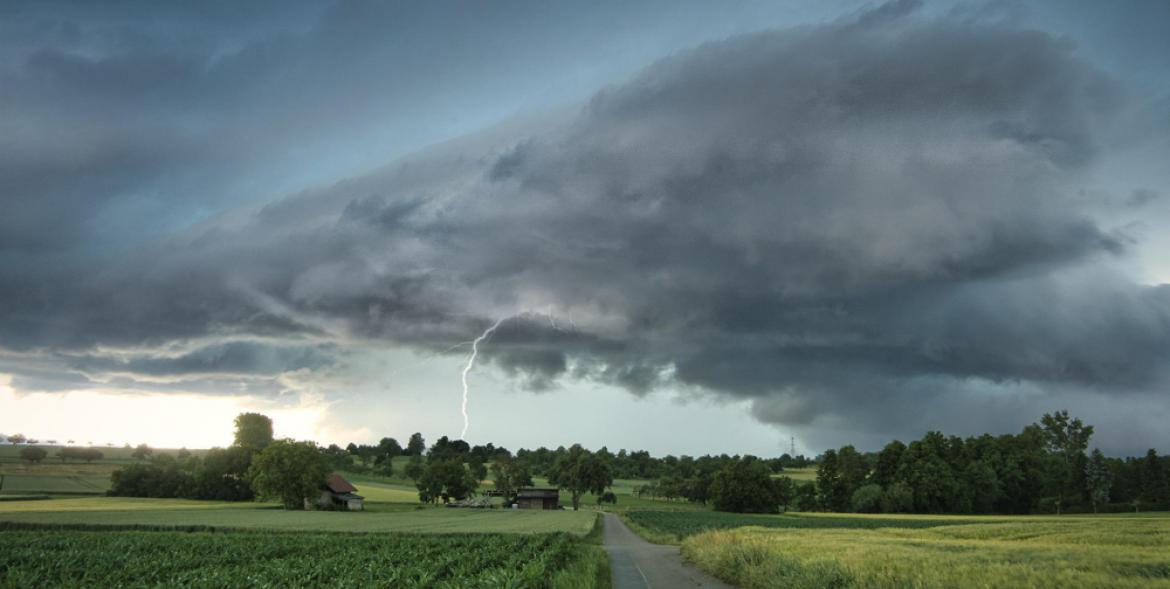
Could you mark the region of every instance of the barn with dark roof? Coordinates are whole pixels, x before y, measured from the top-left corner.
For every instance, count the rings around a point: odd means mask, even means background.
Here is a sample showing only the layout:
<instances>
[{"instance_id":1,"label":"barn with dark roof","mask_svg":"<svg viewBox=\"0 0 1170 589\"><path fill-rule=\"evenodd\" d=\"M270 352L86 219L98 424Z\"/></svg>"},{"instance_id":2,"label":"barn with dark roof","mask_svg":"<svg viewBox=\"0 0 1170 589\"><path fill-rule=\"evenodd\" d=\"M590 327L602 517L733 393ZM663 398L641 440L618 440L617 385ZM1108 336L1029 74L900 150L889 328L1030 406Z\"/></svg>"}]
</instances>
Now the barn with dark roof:
<instances>
[{"instance_id":1,"label":"barn with dark roof","mask_svg":"<svg viewBox=\"0 0 1170 589\"><path fill-rule=\"evenodd\" d=\"M332 472L320 489L321 493L314 501L309 498L305 499L305 510L315 509L343 511L360 511L364 509L364 497L357 494L357 488L339 474Z\"/></svg>"}]
</instances>

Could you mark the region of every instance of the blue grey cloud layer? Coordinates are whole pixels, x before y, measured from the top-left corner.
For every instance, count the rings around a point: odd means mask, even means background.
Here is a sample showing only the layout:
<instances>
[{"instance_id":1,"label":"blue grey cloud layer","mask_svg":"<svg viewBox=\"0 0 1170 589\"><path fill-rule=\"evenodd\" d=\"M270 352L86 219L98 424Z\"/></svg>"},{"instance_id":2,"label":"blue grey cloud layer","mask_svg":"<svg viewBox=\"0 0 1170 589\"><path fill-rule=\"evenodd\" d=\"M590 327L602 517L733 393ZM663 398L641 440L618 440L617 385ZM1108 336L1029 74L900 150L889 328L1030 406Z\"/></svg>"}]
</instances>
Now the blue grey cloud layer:
<instances>
[{"instance_id":1,"label":"blue grey cloud layer","mask_svg":"<svg viewBox=\"0 0 1170 589\"><path fill-rule=\"evenodd\" d=\"M1122 78L1087 62L1065 39L965 17L916 17L913 3L898 3L821 25L743 35L682 51L594 94L585 104L520 119L427 150L370 173L253 208L232 209L233 197L264 177L247 170L283 150L337 169L324 147L385 140L363 132L363 120L385 109L494 88L491 77L468 66L492 50L517 69L538 56L479 37L467 22L455 41L433 47L411 23L433 23L440 16L411 14L409 24L352 4L313 22L312 44L281 37L211 61L184 58L152 46L115 59L86 57L85 49L32 51L5 73L4 124L21 138L3 141L0 189L7 213L0 222L0 347L40 359L24 386L53 388L52 363L62 370L61 387L77 387L77 377L244 377L335 367L351 347L390 344L440 352L509 316L483 356L535 391L580 378L626 388L636 394L681 384L714 395L751 400L757 419L805 425L831 415L856 420L858 427L895 432L918 425L907 413L924 399L946 398L970 407L1017 387L1034 387L1059 404L1062 393L1149 402L1170 384L1170 287L1139 282L1127 262L1142 241L1127 228L1161 198L1157 186L1119 195L1085 193L1137 118L1164 115ZM65 110L44 103L45 96L76 98ZM402 51L417 54L402 71L377 64L397 64ZM425 111L457 113L469 103L451 97L450 106ZM404 84L392 106L378 99ZM336 69L335 51L357 57Z\"/></svg>"}]
</instances>

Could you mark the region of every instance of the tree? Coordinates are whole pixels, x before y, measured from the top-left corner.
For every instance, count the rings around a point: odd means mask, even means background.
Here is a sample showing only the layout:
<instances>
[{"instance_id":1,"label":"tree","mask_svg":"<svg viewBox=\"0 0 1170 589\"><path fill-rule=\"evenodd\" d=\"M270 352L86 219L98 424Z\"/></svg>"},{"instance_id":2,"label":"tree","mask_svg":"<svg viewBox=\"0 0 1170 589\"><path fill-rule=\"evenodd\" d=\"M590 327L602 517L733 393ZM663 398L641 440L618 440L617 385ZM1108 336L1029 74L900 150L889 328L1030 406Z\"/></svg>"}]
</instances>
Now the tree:
<instances>
[{"instance_id":1,"label":"tree","mask_svg":"<svg viewBox=\"0 0 1170 589\"><path fill-rule=\"evenodd\" d=\"M881 505L883 492L882 488L876 484L870 483L860 487L851 495L851 503L852 511L859 513L879 513L882 507Z\"/></svg>"},{"instance_id":2,"label":"tree","mask_svg":"<svg viewBox=\"0 0 1170 589\"><path fill-rule=\"evenodd\" d=\"M245 501L255 499L255 494L248 479L248 471L254 455L246 449L236 446L227 448L214 448L206 452L201 458L192 456L183 461L183 465L191 474L191 482L184 496L196 499L230 501Z\"/></svg>"},{"instance_id":3,"label":"tree","mask_svg":"<svg viewBox=\"0 0 1170 589\"><path fill-rule=\"evenodd\" d=\"M603 503L608 503L612 505L616 505L617 501L616 495L611 491L607 491L597 497L597 503L600 507Z\"/></svg>"},{"instance_id":4,"label":"tree","mask_svg":"<svg viewBox=\"0 0 1170 589\"><path fill-rule=\"evenodd\" d=\"M1099 505L1108 502L1113 481L1112 472L1103 454L1099 449L1095 448L1092 452L1086 466L1085 478L1088 495L1095 514Z\"/></svg>"},{"instance_id":5,"label":"tree","mask_svg":"<svg viewBox=\"0 0 1170 589\"><path fill-rule=\"evenodd\" d=\"M278 498L286 510L301 509L305 498L317 495L324 484L329 473L327 461L314 442L283 439L268 443L264 449L254 456L247 475L254 489L260 496Z\"/></svg>"},{"instance_id":6,"label":"tree","mask_svg":"<svg viewBox=\"0 0 1170 589\"><path fill-rule=\"evenodd\" d=\"M886 445L878 454L874 470L870 478L870 482L877 484L883 488L887 487L895 481L899 464L906 447L901 441L895 440Z\"/></svg>"},{"instance_id":7,"label":"tree","mask_svg":"<svg viewBox=\"0 0 1170 589\"><path fill-rule=\"evenodd\" d=\"M422 456L418 454L412 455L408 464L404 470L404 474L409 478L413 480L418 481L422 475L424 470L424 466Z\"/></svg>"},{"instance_id":8,"label":"tree","mask_svg":"<svg viewBox=\"0 0 1170 589\"><path fill-rule=\"evenodd\" d=\"M728 465L715 474L711 486L711 494L714 510L741 513L777 513L780 502L775 485L770 476L770 471L763 462L755 460L739 460Z\"/></svg>"},{"instance_id":9,"label":"tree","mask_svg":"<svg viewBox=\"0 0 1170 589\"><path fill-rule=\"evenodd\" d=\"M433 502L439 499L446 503L452 499L461 500L470 496L478 486L478 481L464 466L462 459L458 457L446 457L429 460L421 475L416 482L421 502Z\"/></svg>"},{"instance_id":10,"label":"tree","mask_svg":"<svg viewBox=\"0 0 1170 589\"><path fill-rule=\"evenodd\" d=\"M504 496L506 503L512 503L519 488L534 485L526 462L507 457L502 457L490 465L496 490Z\"/></svg>"},{"instance_id":11,"label":"tree","mask_svg":"<svg viewBox=\"0 0 1170 589\"><path fill-rule=\"evenodd\" d=\"M377 473L383 476L390 476L394 473L393 457L386 455L379 455L375 461L376 469Z\"/></svg>"},{"instance_id":12,"label":"tree","mask_svg":"<svg viewBox=\"0 0 1170 589\"><path fill-rule=\"evenodd\" d=\"M140 444L136 448L132 454L133 457L141 461L143 461L147 458L153 453L153 449L145 444Z\"/></svg>"},{"instance_id":13,"label":"tree","mask_svg":"<svg viewBox=\"0 0 1170 589\"><path fill-rule=\"evenodd\" d=\"M430 448L427 453L428 459L458 457L461 459L465 458L470 452L470 447L467 442L460 440L451 440L446 436L441 436Z\"/></svg>"},{"instance_id":14,"label":"tree","mask_svg":"<svg viewBox=\"0 0 1170 589\"><path fill-rule=\"evenodd\" d=\"M416 432L409 438L407 447L405 453L411 456L420 456L424 453L426 446L423 436L419 433Z\"/></svg>"},{"instance_id":15,"label":"tree","mask_svg":"<svg viewBox=\"0 0 1170 589\"><path fill-rule=\"evenodd\" d=\"M321 451L333 470L346 470L351 464L350 457L350 453L335 444L332 444Z\"/></svg>"},{"instance_id":16,"label":"tree","mask_svg":"<svg viewBox=\"0 0 1170 589\"><path fill-rule=\"evenodd\" d=\"M815 483L809 482L797 486L795 504L797 510L803 512L809 512L814 511L818 508L819 496Z\"/></svg>"},{"instance_id":17,"label":"tree","mask_svg":"<svg viewBox=\"0 0 1170 589\"><path fill-rule=\"evenodd\" d=\"M837 452L830 449L825 452L820 461L816 478L816 487L818 491L820 505L827 511L843 512L848 510L850 495L847 491L841 472Z\"/></svg>"},{"instance_id":18,"label":"tree","mask_svg":"<svg viewBox=\"0 0 1170 589\"><path fill-rule=\"evenodd\" d=\"M865 483L869 473L869 467L865 458L851 445L847 445L838 449L837 454L841 477L842 491L846 497L851 498L854 492Z\"/></svg>"},{"instance_id":19,"label":"tree","mask_svg":"<svg viewBox=\"0 0 1170 589\"><path fill-rule=\"evenodd\" d=\"M163 454L155 457L149 464L132 464L113 472L111 476L111 487L108 494L115 496L152 497L157 498L190 496L193 491L193 477L187 465L168 455Z\"/></svg>"},{"instance_id":20,"label":"tree","mask_svg":"<svg viewBox=\"0 0 1170 589\"><path fill-rule=\"evenodd\" d=\"M796 497L796 491L795 484L791 478L787 476L782 476L772 480L774 488L775 497L781 510L787 512Z\"/></svg>"},{"instance_id":21,"label":"tree","mask_svg":"<svg viewBox=\"0 0 1170 589\"><path fill-rule=\"evenodd\" d=\"M79 458L88 463L102 459L104 456L103 452L94 448L84 448L79 453Z\"/></svg>"},{"instance_id":22,"label":"tree","mask_svg":"<svg viewBox=\"0 0 1170 589\"><path fill-rule=\"evenodd\" d=\"M468 460L468 466L471 473L476 479L477 481L481 481L487 479L487 468L484 462L476 456L470 456Z\"/></svg>"},{"instance_id":23,"label":"tree","mask_svg":"<svg viewBox=\"0 0 1170 589\"><path fill-rule=\"evenodd\" d=\"M380 452L384 455L392 457L402 455L403 449L396 439L388 437L385 437L380 440L378 445Z\"/></svg>"},{"instance_id":24,"label":"tree","mask_svg":"<svg viewBox=\"0 0 1170 589\"><path fill-rule=\"evenodd\" d=\"M36 447L26 447L20 450L20 458L29 462L30 464L35 463L40 463L48 454L48 452L42 448Z\"/></svg>"},{"instance_id":25,"label":"tree","mask_svg":"<svg viewBox=\"0 0 1170 589\"><path fill-rule=\"evenodd\" d=\"M881 498L881 511L884 513L907 513L913 511L914 505L914 501L913 490L905 483L899 481L893 483L883 491Z\"/></svg>"},{"instance_id":26,"label":"tree","mask_svg":"<svg viewBox=\"0 0 1170 589\"><path fill-rule=\"evenodd\" d=\"M24 443L28 439L22 434L18 433L10 436L7 438L10 443L16 445Z\"/></svg>"},{"instance_id":27,"label":"tree","mask_svg":"<svg viewBox=\"0 0 1170 589\"><path fill-rule=\"evenodd\" d=\"M377 446L362 444L364 445L356 446L355 451L350 451L353 453L361 460L362 466L367 467L378 457L379 451Z\"/></svg>"},{"instance_id":28,"label":"tree","mask_svg":"<svg viewBox=\"0 0 1170 589\"><path fill-rule=\"evenodd\" d=\"M1170 482L1167 478L1167 472L1155 449L1150 448L1142 461L1140 469L1141 491L1141 498L1145 503L1160 504L1170 502Z\"/></svg>"},{"instance_id":29,"label":"tree","mask_svg":"<svg viewBox=\"0 0 1170 589\"><path fill-rule=\"evenodd\" d=\"M1075 485L1076 479L1084 472L1083 463L1085 458L1084 454L1093 431L1093 426L1087 426L1078 418L1070 418L1067 411L1062 410L1051 414L1044 414L1041 419L1041 426L1048 449L1057 455L1055 484L1057 488L1057 515L1061 513L1068 493Z\"/></svg>"},{"instance_id":30,"label":"tree","mask_svg":"<svg viewBox=\"0 0 1170 589\"><path fill-rule=\"evenodd\" d=\"M241 413L235 419L235 438L234 445L248 450L254 453L263 450L269 444L273 442L273 426L271 418L258 413Z\"/></svg>"},{"instance_id":31,"label":"tree","mask_svg":"<svg viewBox=\"0 0 1170 589\"><path fill-rule=\"evenodd\" d=\"M965 484L966 488L965 499L967 503L965 511L981 514L988 514L993 512L996 504L1002 496L1001 486L994 468L984 460L976 460L969 463L964 474L966 478Z\"/></svg>"},{"instance_id":32,"label":"tree","mask_svg":"<svg viewBox=\"0 0 1170 589\"><path fill-rule=\"evenodd\" d=\"M612 472L608 462L585 449L579 444L575 444L563 455L557 459L547 474L549 482L566 489L570 492L573 510L579 510L581 496L588 491L598 496L613 484Z\"/></svg>"}]
</instances>

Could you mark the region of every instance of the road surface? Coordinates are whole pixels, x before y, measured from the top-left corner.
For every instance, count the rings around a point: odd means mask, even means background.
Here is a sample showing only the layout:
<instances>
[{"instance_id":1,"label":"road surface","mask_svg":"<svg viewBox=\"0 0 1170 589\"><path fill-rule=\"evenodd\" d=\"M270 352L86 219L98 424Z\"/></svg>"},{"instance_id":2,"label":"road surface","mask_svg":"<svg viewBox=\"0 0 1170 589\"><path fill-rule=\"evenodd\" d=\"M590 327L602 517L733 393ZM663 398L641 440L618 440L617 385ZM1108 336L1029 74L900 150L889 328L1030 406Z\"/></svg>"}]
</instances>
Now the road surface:
<instances>
[{"instance_id":1,"label":"road surface","mask_svg":"<svg viewBox=\"0 0 1170 589\"><path fill-rule=\"evenodd\" d=\"M731 586L716 579L683 562L678 547L652 544L638 537L614 514L604 513L604 545L610 557L613 589L679 589L696 588L733 589Z\"/></svg>"}]
</instances>

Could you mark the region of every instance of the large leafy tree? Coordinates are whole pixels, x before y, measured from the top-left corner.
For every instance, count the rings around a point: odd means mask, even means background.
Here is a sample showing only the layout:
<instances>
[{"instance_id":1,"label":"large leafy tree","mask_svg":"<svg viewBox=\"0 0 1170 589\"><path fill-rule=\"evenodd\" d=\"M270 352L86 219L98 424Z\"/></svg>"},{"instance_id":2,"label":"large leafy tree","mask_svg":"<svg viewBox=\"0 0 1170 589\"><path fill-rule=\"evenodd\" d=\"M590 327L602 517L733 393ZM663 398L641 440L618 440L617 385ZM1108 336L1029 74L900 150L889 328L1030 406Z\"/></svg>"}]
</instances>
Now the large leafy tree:
<instances>
[{"instance_id":1,"label":"large leafy tree","mask_svg":"<svg viewBox=\"0 0 1170 589\"><path fill-rule=\"evenodd\" d=\"M581 496L588 492L599 495L612 485L613 477L609 462L585 449L579 444L574 444L565 454L558 458L547 473L549 482L569 491L574 511L579 509Z\"/></svg>"},{"instance_id":2,"label":"large leafy tree","mask_svg":"<svg viewBox=\"0 0 1170 589\"><path fill-rule=\"evenodd\" d=\"M823 454L818 468L816 480L816 488L818 492L818 500L822 508L829 511L843 512L848 510L851 497L841 472L841 466L837 451L830 449Z\"/></svg>"},{"instance_id":3,"label":"large leafy tree","mask_svg":"<svg viewBox=\"0 0 1170 589\"><path fill-rule=\"evenodd\" d=\"M404 470L404 474L409 478L413 480L418 481L422 475L425 468L423 460L421 455L416 454L411 456L409 461Z\"/></svg>"},{"instance_id":4,"label":"large leafy tree","mask_svg":"<svg viewBox=\"0 0 1170 589\"><path fill-rule=\"evenodd\" d=\"M395 438L385 437L379 441L379 449L384 454L392 457L401 455L403 453L403 449L399 443Z\"/></svg>"},{"instance_id":5,"label":"large leafy tree","mask_svg":"<svg viewBox=\"0 0 1170 589\"><path fill-rule=\"evenodd\" d=\"M254 457L248 472L253 488L259 495L279 499L286 510L301 509L305 498L317 495L324 484L329 471L327 460L314 442L284 439L272 442L262 451Z\"/></svg>"},{"instance_id":6,"label":"large leafy tree","mask_svg":"<svg viewBox=\"0 0 1170 589\"><path fill-rule=\"evenodd\" d=\"M440 499L445 503L451 500L461 500L470 496L478 486L478 481L464 465L462 459L458 457L443 457L429 460L416 482L419 493L420 501L428 503L434 502Z\"/></svg>"},{"instance_id":7,"label":"large leafy tree","mask_svg":"<svg viewBox=\"0 0 1170 589\"><path fill-rule=\"evenodd\" d=\"M42 448L36 447L27 447L20 450L20 458L31 463L40 463L48 455L47 451Z\"/></svg>"},{"instance_id":8,"label":"large leafy tree","mask_svg":"<svg viewBox=\"0 0 1170 589\"><path fill-rule=\"evenodd\" d=\"M729 464L714 475L710 489L713 506L718 511L742 513L776 513L781 502L778 485L770 478L770 471L763 462L756 460L739 460Z\"/></svg>"},{"instance_id":9,"label":"large leafy tree","mask_svg":"<svg viewBox=\"0 0 1170 589\"><path fill-rule=\"evenodd\" d=\"M513 501L519 488L534 485L528 466L525 462L507 457L502 457L492 464L491 468L496 490L503 494L508 503Z\"/></svg>"},{"instance_id":10,"label":"large leafy tree","mask_svg":"<svg viewBox=\"0 0 1170 589\"><path fill-rule=\"evenodd\" d=\"M1049 450L1056 456L1054 481L1057 493L1057 514L1061 513L1063 507L1068 497L1075 489L1084 487L1076 484L1085 471L1085 451L1093 432L1093 426L1084 424L1079 418L1071 418L1068 412L1063 410L1050 414L1043 414L1040 424Z\"/></svg>"},{"instance_id":11,"label":"large leafy tree","mask_svg":"<svg viewBox=\"0 0 1170 589\"><path fill-rule=\"evenodd\" d=\"M273 441L273 427L272 420L267 416L257 413L241 413L235 419L235 438L234 445L248 450L252 452L258 452L262 450Z\"/></svg>"},{"instance_id":12,"label":"large leafy tree","mask_svg":"<svg viewBox=\"0 0 1170 589\"><path fill-rule=\"evenodd\" d=\"M1087 492L1095 514L1099 505L1108 502L1113 481L1113 474L1105 457L1099 449L1094 448L1086 465L1085 478Z\"/></svg>"},{"instance_id":13,"label":"large leafy tree","mask_svg":"<svg viewBox=\"0 0 1170 589\"><path fill-rule=\"evenodd\" d=\"M421 433L416 432L410 436L405 452L405 454L412 456L420 456L424 453L426 446L424 439Z\"/></svg>"},{"instance_id":14,"label":"large leafy tree","mask_svg":"<svg viewBox=\"0 0 1170 589\"><path fill-rule=\"evenodd\" d=\"M141 444L136 447L131 456L141 461L145 460L153 454L153 449L146 444Z\"/></svg>"}]
</instances>

